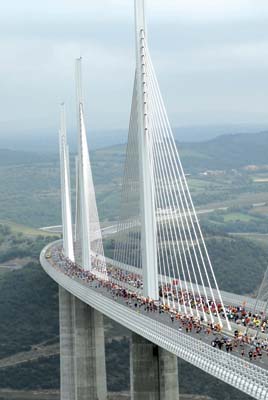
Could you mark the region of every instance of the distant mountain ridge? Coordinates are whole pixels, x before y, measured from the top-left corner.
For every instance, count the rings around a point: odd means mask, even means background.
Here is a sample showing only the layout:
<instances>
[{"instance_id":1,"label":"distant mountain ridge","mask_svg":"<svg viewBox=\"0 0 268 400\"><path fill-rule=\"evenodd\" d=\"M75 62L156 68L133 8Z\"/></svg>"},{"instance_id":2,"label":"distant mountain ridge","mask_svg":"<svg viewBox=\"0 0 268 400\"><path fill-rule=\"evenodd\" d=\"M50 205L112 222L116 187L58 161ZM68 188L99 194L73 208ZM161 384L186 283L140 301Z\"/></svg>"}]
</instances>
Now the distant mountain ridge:
<instances>
[{"instance_id":1,"label":"distant mountain ridge","mask_svg":"<svg viewBox=\"0 0 268 400\"><path fill-rule=\"evenodd\" d=\"M250 134L236 134L222 135L210 140L204 142L178 143L179 153L186 171L191 171L211 169L225 169L240 168L244 166L253 164L262 165L268 164L268 131ZM6 149L0 149L0 165L13 165L50 162L59 160L56 147L54 154L49 152L40 154L28 151L17 151ZM92 163L110 160L114 162L123 163L126 144L116 144L105 148L92 150Z\"/></svg>"},{"instance_id":2,"label":"distant mountain ridge","mask_svg":"<svg viewBox=\"0 0 268 400\"><path fill-rule=\"evenodd\" d=\"M26 164L28 164L50 162L55 159L56 159L55 155L48 154L42 153L40 154L35 152L27 151L22 151L6 149L0 149L0 165L2 166Z\"/></svg>"},{"instance_id":3,"label":"distant mountain ridge","mask_svg":"<svg viewBox=\"0 0 268 400\"><path fill-rule=\"evenodd\" d=\"M268 131L254 134L243 134L223 135L205 142L193 143L183 143L178 145L179 149L184 165L192 170L193 169L224 169L239 168L248 165L255 164L259 165L268 164Z\"/></svg>"},{"instance_id":4,"label":"distant mountain ridge","mask_svg":"<svg viewBox=\"0 0 268 400\"><path fill-rule=\"evenodd\" d=\"M58 146L58 138L57 129L47 131L40 127L38 131L28 132L23 126L19 131L8 134L0 124L0 147L15 150L30 151L46 153L49 152L55 153ZM173 131L175 139L181 143L195 143L210 140L222 135L227 135L239 133L243 133L248 134L267 130L267 124L259 124L242 123L236 124L201 125L173 126ZM128 131L127 127L124 129L92 130L89 125L88 130L89 148L93 150L120 144L124 144L127 140ZM75 129L69 127L68 132L68 140L71 151L76 151L76 146L77 134Z\"/></svg>"}]
</instances>

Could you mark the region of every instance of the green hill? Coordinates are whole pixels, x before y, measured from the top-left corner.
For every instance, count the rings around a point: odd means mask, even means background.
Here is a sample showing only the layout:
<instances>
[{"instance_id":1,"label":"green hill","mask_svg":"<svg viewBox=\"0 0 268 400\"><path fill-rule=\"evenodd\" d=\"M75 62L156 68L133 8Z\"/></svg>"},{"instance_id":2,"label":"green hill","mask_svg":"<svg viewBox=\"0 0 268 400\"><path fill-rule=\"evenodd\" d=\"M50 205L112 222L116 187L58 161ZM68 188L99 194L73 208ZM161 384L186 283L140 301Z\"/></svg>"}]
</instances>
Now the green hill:
<instances>
[{"instance_id":1,"label":"green hill","mask_svg":"<svg viewBox=\"0 0 268 400\"><path fill-rule=\"evenodd\" d=\"M239 168L251 164L261 165L264 164L268 164L268 132L262 132L257 134L245 134L223 135L208 141L197 143L185 143L178 145L183 164L187 170L220 169L228 169Z\"/></svg>"},{"instance_id":2,"label":"green hill","mask_svg":"<svg viewBox=\"0 0 268 400\"><path fill-rule=\"evenodd\" d=\"M1 184L0 201L0 220L8 220L34 227L60 224L60 187L58 155L28 153L1 149L0 154L0 180ZM190 186L196 204L207 204L219 200L227 199L240 191L263 192L267 191L266 186L259 184L252 185L246 175L244 171L235 177L229 174L221 179L214 177L207 178L207 182L200 179L198 173L207 170L228 170L242 167L249 164L255 164L259 165L268 164L268 132L256 134L225 135L206 142L194 143L184 143L178 146L185 171L192 173L193 178L197 177L199 181L190 181ZM117 219L119 211L120 194L125 156L126 145L119 145L92 151L91 156L93 173L100 216L102 221L113 221ZM72 186L73 203L74 203L75 173L74 156L71 156Z\"/></svg>"},{"instance_id":3,"label":"green hill","mask_svg":"<svg viewBox=\"0 0 268 400\"><path fill-rule=\"evenodd\" d=\"M247 208L248 204L261 201L268 191L266 184L257 184L251 176L242 171L237 171L233 176L230 171L251 164L261 165L268 164L268 133L264 132L259 134L227 135L202 143L185 143L178 146L186 173L191 172L189 182L194 201L206 205L213 201L234 201L237 208L241 201L250 198L242 213L234 210L223 211L207 222L210 217L203 216L202 224L211 258L219 285L223 289L241 293L248 293L256 291L267 265L267 247L261 243L243 239L225 233L231 232L267 231L265 227L267 218L250 214L253 210ZM0 263L7 262L15 258L19 259L30 258L23 269L16 271L0 271L0 358L28 350L33 346L43 341L56 341L58 336L58 308L57 287L39 266L38 257L43 246L53 239L40 236L34 237L11 231L9 227L0 225ZM60 224L59 164L57 155L42 155L26 152L16 152L2 149L0 153L0 220L8 220L34 227ZM91 155L93 172L101 221L115 221L119 212L121 183L126 147L122 145L93 151ZM0 370L0 387L21 388L58 388L59 380L59 361L57 356L44 359ZM181 387L183 392L192 391L205 394L211 393L216 400L237 400L248 399L239 393L184 363L181 363ZM107 344L107 359L109 388L114 391L128 388L128 366L129 356L128 341L121 341ZM229 170L225 176L200 177L198 172L218 169ZM72 184L74 189L74 158L71 156ZM196 382L193 389L189 376ZM199 385L204 380L205 384ZM74 190L72 196L74 201Z\"/></svg>"}]
</instances>

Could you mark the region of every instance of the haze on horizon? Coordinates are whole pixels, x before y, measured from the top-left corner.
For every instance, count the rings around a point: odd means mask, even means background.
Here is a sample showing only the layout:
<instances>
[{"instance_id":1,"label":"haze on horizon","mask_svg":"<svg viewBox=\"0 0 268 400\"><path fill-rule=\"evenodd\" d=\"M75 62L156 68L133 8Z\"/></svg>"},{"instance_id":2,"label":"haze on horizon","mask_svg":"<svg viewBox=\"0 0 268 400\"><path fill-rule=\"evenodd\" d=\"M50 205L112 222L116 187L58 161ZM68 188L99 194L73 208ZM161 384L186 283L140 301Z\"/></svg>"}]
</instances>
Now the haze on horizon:
<instances>
[{"instance_id":1,"label":"haze on horizon","mask_svg":"<svg viewBox=\"0 0 268 400\"><path fill-rule=\"evenodd\" d=\"M0 66L0 137L16 134L24 135L57 132L59 121L59 103L64 99L67 109L69 130L74 129L75 123L74 59L81 55L83 59L83 77L88 129L99 130L125 129L128 125L134 70L134 29L133 0L101 0L90 2L83 0L62 0L41 2L12 0L12 2L2 2L0 16L0 40L2 59ZM268 125L268 3L264 0L180 0L147 0L148 31L151 53L167 108L173 126L240 124Z\"/></svg>"}]
</instances>

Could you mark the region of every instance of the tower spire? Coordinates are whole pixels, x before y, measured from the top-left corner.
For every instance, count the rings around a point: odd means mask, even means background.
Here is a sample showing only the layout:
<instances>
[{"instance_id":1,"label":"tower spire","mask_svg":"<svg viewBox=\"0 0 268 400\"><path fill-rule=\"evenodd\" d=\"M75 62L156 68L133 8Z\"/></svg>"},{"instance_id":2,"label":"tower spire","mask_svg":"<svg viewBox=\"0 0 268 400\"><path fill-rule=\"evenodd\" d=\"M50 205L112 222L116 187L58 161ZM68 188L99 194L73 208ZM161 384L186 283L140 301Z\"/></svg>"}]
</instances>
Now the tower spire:
<instances>
[{"instance_id":1,"label":"tower spire","mask_svg":"<svg viewBox=\"0 0 268 400\"><path fill-rule=\"evenodd\" d=\"M145 296L158 300L159 296L158 287L157 242L157 233L155 212L154 185L154 170L152 148L152 136L150 130L150 111L148 107L148 73L146 51L145 52L146 42L146 34L145 11L144 0L135 0L136 51L136 87L137 105L138 127L139 167L140 175L140 200L141 222L141 247L143 275L143 288Z\"/></svg>"},{"instance_id":2,"label":"tower spire","mask_svg":"<svg viewBox=\"0 0 268 400\"><path fill-rule=\"evenodd\" d=\"M63 248L65 256L74 262L73 236L72 227L71 197L70 192L70 180L69 157L69 151L67 143L66 132L66 119L65 106L63 102L61 105L61 112L59 137L60 153L60 160L61 182L62 215L63 237Z\"/></svg>"},{"instance_id":3,"label":"tower spire","mask_svg":"<svg viewBox=\"0 0 268 400\"><path fill-rule=\"evenodd\" d=\"M78 205L80 214L80 221L79 219L80 226L76 227L76 234L78 230L80 230L79 235L81 242L81 259L83 268L87 270L91 270L91 252L90 239L91 241L90 232L90 215L89 206L90 192L89 194L90 187L89 174L91 174L86 134L86 130L84 118L83 100L82 91L82 69L81 65L82 61L81 57L76 60L76 84L77 106L78 130L78 167L79 175L78 177L79 181L77 186L79 191L80 192L76 194L79 201Z\"/></svg>"}]
</instances>

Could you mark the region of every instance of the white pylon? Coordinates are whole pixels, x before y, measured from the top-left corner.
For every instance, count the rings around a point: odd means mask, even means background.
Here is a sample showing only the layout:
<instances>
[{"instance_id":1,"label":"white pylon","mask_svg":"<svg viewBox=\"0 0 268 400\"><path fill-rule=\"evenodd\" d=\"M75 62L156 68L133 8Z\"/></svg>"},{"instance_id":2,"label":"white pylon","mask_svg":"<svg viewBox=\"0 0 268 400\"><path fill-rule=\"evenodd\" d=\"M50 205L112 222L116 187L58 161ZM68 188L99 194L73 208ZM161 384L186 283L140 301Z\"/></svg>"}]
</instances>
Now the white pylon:
<instances>
[{"instance_id":1,"label":"white pylon","mask_svg":"<svg viewBox=\"0 0 268 400\"><path fill-rule=\"evenodd\" d=\"M77 108L78 130L78 145L77 170L77 212L79 214L75 224L79 223L75 230L77 239L79 236L79 249L81 252L81 259L77 260L81 262L83 269L87 270L91 270L90 234L89 221L89 189L88 174L87 172L89 167L88 148L87 143L83 109L82 82L81 64L82 60L81 58L76 60L76 94Z\"/></svg>"},{"instance_id":2,"label":"white pylon","mask_svg":"<svg viewBox=\"0 0 268 400\"><path fill-rule=\"evenodd\" d=\"M77 173L77 202L76 221L77 225L75 229L77 242L75 247L81 252L81 265L86 270L92 270L92 257L94 257L102 260L102 266L105 262L103 255L103 250L100 227L96 203L95 192L90 161L85 122L82 91L81 66L81 57L76 62L76 82L77 100L78 122L78 150Z\"/></svg>"},{"instance_id":3,"label":"white pylon","mask_svg":"<svg viewBox=\"0 0 268 400\"><path fill-rule=\"evenodd\" d=\"M143 275L143 287L144 295L156 300L159 298L158 279L157 250L157 232L155 210L153 161L152 148L152 138L150 132L150 123L148 105L147 78L145 51L145 45L144 41L146 36L145 16L144 7L144 0L135 0L135 7L136 43L136 79L138 122L139 169L140 171L140 200L141 222L141 247Z\"/></svg>"},{"instance_id":4,"label":"white pylon","mask_svg":"<svg viewBox=\"0 0 268 400\"><path fill-rule=\"evenodd\" d=\"M79 109L80 121L80 125L79 146L80 146L78 159L79 185L80 193L78 198L80 199L80 205L79 203L81 219L80 221L81 225L80 227L81 231L80 239L81 237L82 263L82 267L86 270L91 270L91 252L90 217L90 209L89 211L90 203L89 205L90 195L89 191L91 184L90 186L89 178L90 164L89 159L85 125L84 119L83 108L82 104L80 104Z\"/></svg>"},{"instance_id":5,"label":"white pylon","mask_svg":"<svg viewBox=\"0 0 268 400\"><path fill-rule=\"evenodd\" d=\"M73 236L72 227L71 197L70 192L69 151L67 143L66 132L66 126L65 107L63 103L61 106L61 121L59 134L60 160L61 184L62 217L63 237L63 249L64 255L72 261L74 261Z\"/></svg>"}]
</instances>

